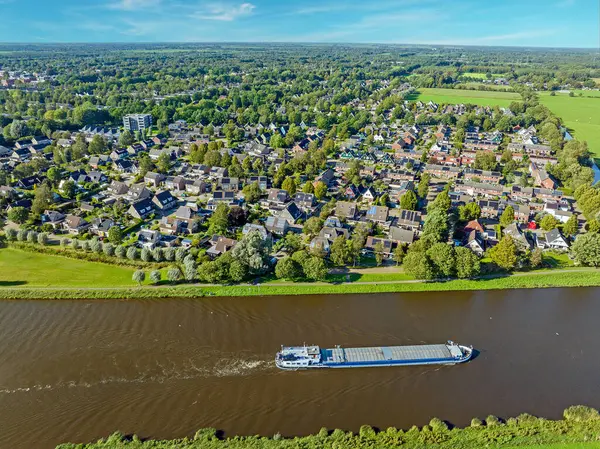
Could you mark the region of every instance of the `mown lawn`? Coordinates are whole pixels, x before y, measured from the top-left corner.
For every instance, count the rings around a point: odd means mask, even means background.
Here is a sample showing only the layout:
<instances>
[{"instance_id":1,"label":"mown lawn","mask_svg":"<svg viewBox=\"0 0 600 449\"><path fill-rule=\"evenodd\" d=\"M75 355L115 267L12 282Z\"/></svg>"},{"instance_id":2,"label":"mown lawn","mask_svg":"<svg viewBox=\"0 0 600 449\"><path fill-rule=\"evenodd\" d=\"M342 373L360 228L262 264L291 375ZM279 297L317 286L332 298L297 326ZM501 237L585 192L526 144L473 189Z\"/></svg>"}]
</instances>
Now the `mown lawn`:
<instances>
[{"instance_id":1,"label":"mown lawn","mask_svg":"<svg viewBox=\"0 0 600 449\"><path fill-rule=\"evenodd\" d=\"M52 287L118 287L125 286L130 287L134 284L132 280L133 269L105 264L71 259L63 257L30 252L9 248L0 249L0 286L6 287L11 286Z\"/></svg>"}]
</instances>

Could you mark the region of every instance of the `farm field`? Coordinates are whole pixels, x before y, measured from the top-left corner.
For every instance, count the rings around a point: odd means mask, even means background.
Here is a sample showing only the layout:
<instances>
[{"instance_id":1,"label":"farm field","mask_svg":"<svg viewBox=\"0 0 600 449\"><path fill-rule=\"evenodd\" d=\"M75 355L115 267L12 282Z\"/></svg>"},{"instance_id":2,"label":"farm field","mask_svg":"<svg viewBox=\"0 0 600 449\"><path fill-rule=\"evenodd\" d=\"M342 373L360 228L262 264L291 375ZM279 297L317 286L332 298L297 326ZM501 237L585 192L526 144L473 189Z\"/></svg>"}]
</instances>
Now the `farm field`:
<instances>
[{"instance_id":1,"label":"farm field","mask_svg":"<svg viewBox=\"0 0 600 449\"><path fill-rule=\"evenodd\" d=\"M553 97L548 93L540 94L541 102L562 119L564 123L573 133L575 137L588 142L590 149L595 155L600 156L600 92L592 91L581 91L584 97L569 97L568 94L557 94ZM418 94L413 95L411 99L426 102L431 101L450 104L469 103L484 106L492 106L497 105L503 107L509 106L512 101L517 101L521 98L518 93L495 91L473 91L453 89L425 88L420 90Z\"/></svg>"}]
</instances>

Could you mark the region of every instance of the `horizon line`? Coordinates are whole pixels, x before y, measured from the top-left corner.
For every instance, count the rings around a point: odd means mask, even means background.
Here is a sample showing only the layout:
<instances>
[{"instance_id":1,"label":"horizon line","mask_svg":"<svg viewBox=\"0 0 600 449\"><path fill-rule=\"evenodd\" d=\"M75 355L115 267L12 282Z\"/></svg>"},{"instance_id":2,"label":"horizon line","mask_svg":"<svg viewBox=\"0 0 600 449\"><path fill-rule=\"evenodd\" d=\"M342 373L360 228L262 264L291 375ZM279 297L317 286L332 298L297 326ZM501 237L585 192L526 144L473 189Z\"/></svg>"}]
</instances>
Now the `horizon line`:
<instances>
[{"instance_id":1,"label":"horizon line","mask_svg":"<svg viewBox=\"0 0 600 449\"><path fill-rule=\"evenodd\" d=\"M350 46L363 46L367 45L376 46L400 46L423 47L475 48L503 48L526 49L569 50L577 50L596 51L600 52L600 48L594 46L586 47L549 47L530 45L481 45L430 43L403 43L399 42L395 43L385 42L313 42L309 41L305 42L283 41L132 41L109 41L99 42L55 41L42 42L10 41L0 41L0 45L38 45L42 46L59 45L217 45L285 45L298 46L305 45Z\"/></svg>"}]
</instances>

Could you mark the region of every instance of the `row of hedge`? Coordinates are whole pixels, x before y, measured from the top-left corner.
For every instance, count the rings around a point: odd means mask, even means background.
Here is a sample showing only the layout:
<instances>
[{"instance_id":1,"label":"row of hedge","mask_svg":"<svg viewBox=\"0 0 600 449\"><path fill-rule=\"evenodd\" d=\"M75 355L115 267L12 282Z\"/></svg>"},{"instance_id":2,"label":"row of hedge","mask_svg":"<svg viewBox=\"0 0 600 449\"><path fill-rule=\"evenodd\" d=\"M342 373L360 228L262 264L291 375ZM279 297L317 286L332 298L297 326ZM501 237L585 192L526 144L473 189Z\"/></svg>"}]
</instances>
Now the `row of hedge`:
<instances>
[{"instance_id":1,"label":"row of hedge","mask_svg":"<svg viewBox=\"0 0 600 449\"><path fill-rule=\"evenodd\" d=\"M400 447L410 449L450 449L497 448L567 443L598 442L600 435L600 417L597 410L583 406L573 406L565 410L562 420L548 420L525 414L503 421L491 415L484 421L473 419L469 427L451 429L445 422L435 418L427 425L421 428L415 426L405 431L393 428L377 432L371 426L362 426L358 434L337 429L331 432L324 428L316 435L294 438L284 438L278 434L270 438L260 436L221 438L215 429L204 429L197 432L193 438L165 441L141 441L137 436L125 437L120 433L115 433L107 439L88 444L61 444L57 449L201 449L340 449L367 448L380 449Z\"/></svg>"}]
</instances>

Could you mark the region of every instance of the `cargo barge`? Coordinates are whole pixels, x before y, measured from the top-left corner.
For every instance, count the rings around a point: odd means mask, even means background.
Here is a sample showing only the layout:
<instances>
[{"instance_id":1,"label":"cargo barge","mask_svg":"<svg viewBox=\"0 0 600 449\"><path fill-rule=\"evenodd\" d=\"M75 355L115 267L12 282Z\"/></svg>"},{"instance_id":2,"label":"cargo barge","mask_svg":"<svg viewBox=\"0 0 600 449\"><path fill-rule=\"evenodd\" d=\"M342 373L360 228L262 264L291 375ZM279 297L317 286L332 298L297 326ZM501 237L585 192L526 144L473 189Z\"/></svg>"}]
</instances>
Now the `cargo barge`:
<instances>
[{"instance_id":1,"label":"cargo barge","mask_svg":"<svg viewBox=\"0 0 600 449\"><path fill-rule=\"evenodd\" d=\"M275 361L277 367L284 370L293 370L319 368L346 368L369 367L427 365L449 365L463 363L469 360L473 354L473 347L460 345L448 340L446 344L402 346L351 348L343 348L338 346L330 349L322 349L318 346L282 346L281 351L276 354Z\"/></svg>"}]
</instances>

